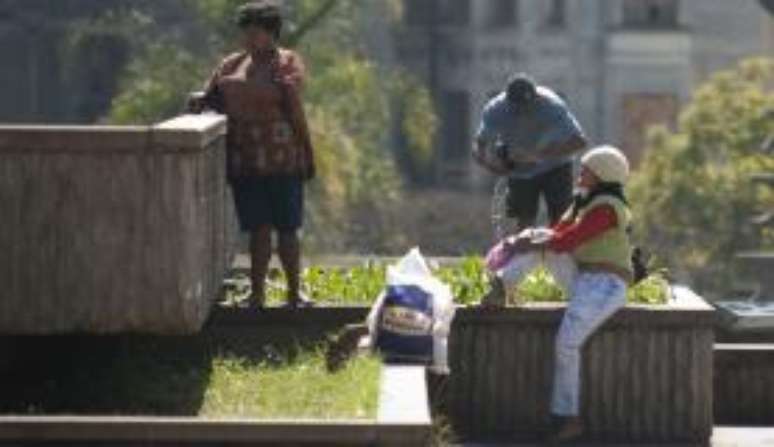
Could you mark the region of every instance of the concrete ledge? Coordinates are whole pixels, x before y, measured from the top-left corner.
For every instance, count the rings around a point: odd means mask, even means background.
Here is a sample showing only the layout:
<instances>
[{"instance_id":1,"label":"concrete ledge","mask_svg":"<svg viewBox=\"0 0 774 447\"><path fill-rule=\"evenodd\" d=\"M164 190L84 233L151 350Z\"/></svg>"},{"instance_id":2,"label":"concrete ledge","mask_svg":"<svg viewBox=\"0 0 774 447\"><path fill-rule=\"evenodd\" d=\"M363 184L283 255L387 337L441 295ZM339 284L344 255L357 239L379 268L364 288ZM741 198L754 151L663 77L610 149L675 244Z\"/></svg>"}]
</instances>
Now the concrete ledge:
<instances>
[{"instance_id":1,"label":"concrete ledge","mask_svg":"<svg viewBox=\"0 0 774 447\"><path fill-rule=\"evenodd\" d=\"M753 343L755 344L716 344L714 350L714 394L715 398L714 415L715 423L725 425L774 426L774 344Z\"/></svg>"},{"instance_id":2,"label":"concrete ledge","mask_svg":"<svg viewBox=\"0 0 774 447\"><path fill-rule=\"evenodd\" d=\"M25 125L12 126L4 125L0 127L0 155L27 153L33 151L41 151L47 153L64 153L73 154L97 152L102 153L127 152L135 152L147 150L152 142L148 126L59 126Z\"/></svg>"},{"instance_id":3,"label":"concrete ledge","mask_svg":"<svg viewBox=\"0 0 774 447\"><path fill-rule=\"evenodd\" d=\"M316 307L296 310L280 307L273 307L258 311L241 308L217 306L212 311L209 322L210 326L221 327L247 325L297 325L321 323L337 323L342 325L364 321L370 309L370 305L323 305ZM666 305L628 305L616 314L615 318L607 324L613 327L620 326L636 326L642 324L661 326L683 325L687 322L704 325L714 325L716 321L714 308L686 288L677 285L674 289L675 299ZM565 304L561 303L532 303L521 307L500 309L493 311L486 311L477 306L458 306L456 315L468 322L507 323L522 321L533 323L556 324L561 320ZM444 258L444 262L453 262L451 258Z\"/></svg>"},{"instance_id":4,"label":"concrete ledge","mask_svg":"<svg viewBox=\"0 0 774 447\"><path fill-rule=\"evenodd\" d=\"M203 114L201 115L183 115L161 123L152 127L153 142L156 149L179 150L185 148L205 148L215 139L226 134L226 120L222 115L212 114Z\"/></svg>"},{"instance_id":5,"label":"concrete ledge","mask_svg":"<svg viewBox=\"0 0 774 447\"><path fill-rule=\"evenodd\" d=\"M586 421L589 441L610 443L705 443L711 438L713 419L713 364L714 310L685 291L676 290L679 302L661 306L628 306L617 313L594 334L584 347L581 413ZM451 371L449 387L450 417L456 433L465 440L510 442L537 439L550 428L549 405L553 372L554 340L563 312L562 305L541 305L495 311L476 308L460 308L455 316L449 341L449 360Z\"/></svg>"},{"instance_id":6,"label":"concrete ledge","mask_svg":"<svg viewBox=\"0 0 774 447\"><path fill-rule=\"evenodd\" d=\"M26 153L33 151L74 154L83 153L108 153L124 152L133 153L149 151L156 152L170 152L202 150L208 147L213 140L224 135L226 131L226 120L222 115L207 114L203 115L184 115L153 126L87 126L77 125L65 126L29 125L0 125L0 155Z\"/></svg>"},{"instance_id":7,"label":"concrete ledge","mask_svg":"<svg viewBox=\"0 0 774 447\"><path fill-rule=\"evenodd\" d=\"M229 308L216 306L211 313L207 326L214 327L259 326L263 327L267 325L338 325L342 327L347 324L364 322L371 307L361 306L324 306L295 310L287 308L269 308L259 311L237 308Z\"/></svg>"},{"instance_id":8,"label":"concrete ledge","mask_svg":"<svg viewBox=\"0 0 774 447\"><path fill-rule=\"evenodd\" d=\"M55 416L16 416L0 417L0 445L36 445L40 443L94 442L101 443L167 443L178 446L205 443L249 443L253 445L304 445L420 446L428 443L431 427L423 367L387 366L383 368L380 395L380 404L377 420L258 420L242 419L206 420L194 418L161 417Z\"/></svg>"},{"instance_id":9,"label":"concrete ledge","mask_svg":"<svg viewBox=\"0 0 774 447\"><path fill-rule=\"evenodd\" d=\"M425 368L420 366L396 366L386 365L383 371L380 396L380 403L377 420L379 427L379 445L414 446L420 446L429 444L432 424L430 413L427 389Z\"/></svg>"}]
</instances>

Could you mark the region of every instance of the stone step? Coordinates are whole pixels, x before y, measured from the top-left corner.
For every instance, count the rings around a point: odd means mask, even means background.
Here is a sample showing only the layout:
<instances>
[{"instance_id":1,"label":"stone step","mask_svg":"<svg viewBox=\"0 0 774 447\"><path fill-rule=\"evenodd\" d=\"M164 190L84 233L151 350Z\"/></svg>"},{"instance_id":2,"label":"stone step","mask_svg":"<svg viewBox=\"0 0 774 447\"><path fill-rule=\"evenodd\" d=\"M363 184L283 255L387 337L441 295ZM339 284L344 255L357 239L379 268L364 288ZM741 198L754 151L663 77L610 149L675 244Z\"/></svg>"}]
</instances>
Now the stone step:
<instances>
[{"instance_id":1,"label":"stone step","mask_svg":"<svg viewBox=\"0 0 774 447\"><path fill-rule=\"evenodd\" d=\"M763 428L733 427L723 426L721 427L715 427L710 447L774 447L774 428ZM633 444L629 443L623 444L619 444L584 442L570 444L575 447L629 447L696 447L692 444ZM458 444L457 447L538 447L546 445L541 443L507 443L493 444L468 443L464 444Z\"/></svg>"}]
</instances>

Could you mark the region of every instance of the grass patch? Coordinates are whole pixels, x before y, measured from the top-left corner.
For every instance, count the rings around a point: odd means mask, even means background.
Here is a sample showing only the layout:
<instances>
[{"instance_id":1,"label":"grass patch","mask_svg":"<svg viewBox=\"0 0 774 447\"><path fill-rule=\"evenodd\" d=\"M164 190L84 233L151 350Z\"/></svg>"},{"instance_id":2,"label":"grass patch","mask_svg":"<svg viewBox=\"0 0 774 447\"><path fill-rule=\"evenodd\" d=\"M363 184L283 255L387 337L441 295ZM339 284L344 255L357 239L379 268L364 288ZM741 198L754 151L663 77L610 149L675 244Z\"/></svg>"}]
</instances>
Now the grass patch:
<instances>
[{"instance_id":1,"label":"grass patch","mask_svg":"<svg viewBox=\"0 0 774 447\"><path fill-rule=\"evenodd\" d=\"M370 305L385 287L386 273L386 264L368 261L361 266L349 268L315 266L305 269L303 276L303 284L308 295L314 300L331 305ZM450 285L456 303L463 305L477 304L481 298L489 289L489 278L482 257L466 257L457 265L437 267L433 269L435 275L444 282ZM519 285L518 292L524 302L560 302L566 299L550 274L543 269L537 269ZM643 304L665 304L668 299L668 282L660 271L652 275L628 290L628 303ZM284 277L281 271L275 270L270 277L267 290L267 300L269 305L278 305L284 303L286 293ZM225 304L234 305L249 295L249 280L247 276L239 275L229 282Z\"/></svg>"},{"instance_id":2,"label":"grass patch","mask_svg":"<svg viewBox=\"0 0 774 447\"><path fill-rule=\"evenodd\" d=\"M313 344L303 346L290 342L283 345L250 339L244 334L224 336L205 333L190 337L48 337L19 339L23 354L11 369L0 376L0 414L37 415L73 414L80 415L123 415L188 416L208 418L320 418L375 418L382 362L376 357L357 358L340 371L330 374L325 370L323 353Z\"/></svg>"},{"instance_id":3,"label":"grass patch","mask_svg":"<svg viewBox=\"0 0 774 447\"><path fill-rule=\"evenodd\" d=\"M210 418L239 417L270 419L282 418L307 419L341 419L348 418L375 419L377 411L381 368L381 361L373 356L357 357L346 364L345 368L333 374L327 374L323 355L319 351L302 353L290 362L269 366L253 365L243 359L223 357L215 359L209 385L199 415Z\"/></svg>"}]
</instances>

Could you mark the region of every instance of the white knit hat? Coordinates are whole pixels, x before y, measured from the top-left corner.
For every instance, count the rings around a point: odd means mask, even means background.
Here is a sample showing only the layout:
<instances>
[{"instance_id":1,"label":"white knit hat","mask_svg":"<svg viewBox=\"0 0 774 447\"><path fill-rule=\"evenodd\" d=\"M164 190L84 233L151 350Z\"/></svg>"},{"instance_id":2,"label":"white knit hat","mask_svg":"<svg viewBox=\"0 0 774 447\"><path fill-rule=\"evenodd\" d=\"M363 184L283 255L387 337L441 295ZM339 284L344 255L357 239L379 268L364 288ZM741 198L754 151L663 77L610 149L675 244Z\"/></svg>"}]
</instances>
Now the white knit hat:
<instances>
[{"instance_id":1,"label":"white knit hat","mask_svg":"<svg viewBox=\"0 0 774 447\"><path fill-rule=\"evenodd\" d=\"M612 146L604 145L592 149L585 154L581 159L581 164L589 168L602 182L611 182L625 184L629 175L629 164L625 155L618 149Z\"/></svg>"}]
</instances>

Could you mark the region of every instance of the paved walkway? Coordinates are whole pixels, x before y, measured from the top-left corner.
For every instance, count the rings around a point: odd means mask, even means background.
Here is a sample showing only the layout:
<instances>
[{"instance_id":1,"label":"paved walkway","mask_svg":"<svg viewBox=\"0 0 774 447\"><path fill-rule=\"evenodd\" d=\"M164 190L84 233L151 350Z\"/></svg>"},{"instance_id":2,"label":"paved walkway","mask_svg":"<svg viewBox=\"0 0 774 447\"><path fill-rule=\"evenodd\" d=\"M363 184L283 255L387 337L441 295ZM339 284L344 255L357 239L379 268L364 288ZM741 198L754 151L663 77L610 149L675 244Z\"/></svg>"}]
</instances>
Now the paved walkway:
<instances>
[{"instance_id":1,"label":"paved walkway","mask_svg":"<svg viewBox=\"0 0 774 447\"><path fill-rule=\"evenodd\" d=\"M711 447L774 447L774 428L753 428L731 427L715 427ZM465 444L464 447L541 447L541 444ZM602 444L579 443L575 444L568 444L574 447L635 447L629 444ZM655 445L646 444L638 444L636 447L690 447L686 445L664 444Z\"/></svg>"}]
</instances>

